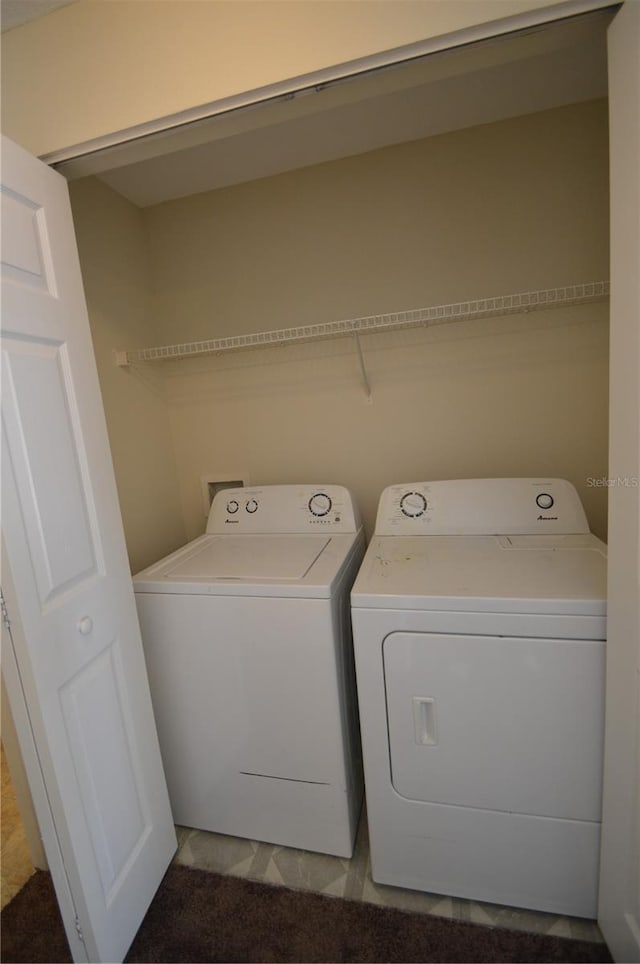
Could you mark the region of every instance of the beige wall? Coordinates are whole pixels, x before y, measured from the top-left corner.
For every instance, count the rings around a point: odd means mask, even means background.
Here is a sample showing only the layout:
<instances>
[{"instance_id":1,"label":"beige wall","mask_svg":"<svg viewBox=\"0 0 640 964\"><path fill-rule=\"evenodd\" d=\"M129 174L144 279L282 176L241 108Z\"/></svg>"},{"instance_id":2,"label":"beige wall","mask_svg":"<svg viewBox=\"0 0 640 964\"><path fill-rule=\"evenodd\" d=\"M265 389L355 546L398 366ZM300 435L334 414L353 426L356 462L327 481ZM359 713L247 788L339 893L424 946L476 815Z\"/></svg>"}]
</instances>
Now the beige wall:
<instances>
[{"instance_id":1,"label":"beige wall","mask_svg":"<svg viewBox=\"0 0 640 964\"><path fill-rule=\"evenodd\" d=\"M168 410L160 383L150 372L141 380L115 365L113 347L128 347L155 339L153 318L149 311L150 281L146 233L139 210L98 181L88 179L71 184L70 190L83 279L130 562L133 573L182 544L185 537L174 452L170 434Z\"/></svg>"},{"instance_id":2,"label":"beige wall","mask_svg":"<svg viewBox=\"0 0 640 964\"><path fill-rule=\"evenodd\" d=\"M554 0L361 0L352 3L337 0L82 0L2 35L2 131L37 156L49 153L181 111L332 66L555 4Z\"/></svg>"},{"instance_id":3,"label":"beige wall","mask_svg":"<svg viewBox=\"0 0 640 964\"><path fill-rule=\"evenodd\" d=\"M162 343L281 327L608 278L607 103L591 102L403 145L145 209L154 284L153 309ZM374 396L370 405L360 385L356 355L348 340L176 363L164 370L188 538L197 535L204 527L200 482L203 473L245 475L253 482L332 481L348 485L356 494L371 532L379 492L385 485L400 481L498 475L565 476L578 486L595 532L605 535L606 490L589 487L587 480L607 475L607 306L594 305L365 338L363 342Z\"/></svg>"}]
</instances>

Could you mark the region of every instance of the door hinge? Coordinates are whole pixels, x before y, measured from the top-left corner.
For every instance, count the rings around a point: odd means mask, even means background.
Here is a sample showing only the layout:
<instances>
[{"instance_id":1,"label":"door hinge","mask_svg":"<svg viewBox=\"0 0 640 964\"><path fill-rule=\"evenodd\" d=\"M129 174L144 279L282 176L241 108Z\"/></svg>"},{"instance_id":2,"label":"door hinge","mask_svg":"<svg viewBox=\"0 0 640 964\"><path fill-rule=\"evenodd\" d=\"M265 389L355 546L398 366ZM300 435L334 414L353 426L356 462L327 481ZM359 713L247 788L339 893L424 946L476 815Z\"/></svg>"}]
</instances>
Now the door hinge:
<instances>
[{"instance_id":1,"label":"door hinge","mask_svg":"<svg viewBox=\"0 0 640 964\"><path fill-rule=\"evenodd\" d=\"M8 630L11 627L11 623L3 594L0 588L0 610L3 622Z\"/></svg>"},{"instance_id":2,"label":"door hinge","mask_svg":"<svg viewBox=\"0 0 640 964\"><path fill-rule=\"evenodd\" d=\"M81 927L80 919L76 916L75 921L75 928L77 933L80 940L84 943L84 939Z\"/></svg>"}]
</instances>

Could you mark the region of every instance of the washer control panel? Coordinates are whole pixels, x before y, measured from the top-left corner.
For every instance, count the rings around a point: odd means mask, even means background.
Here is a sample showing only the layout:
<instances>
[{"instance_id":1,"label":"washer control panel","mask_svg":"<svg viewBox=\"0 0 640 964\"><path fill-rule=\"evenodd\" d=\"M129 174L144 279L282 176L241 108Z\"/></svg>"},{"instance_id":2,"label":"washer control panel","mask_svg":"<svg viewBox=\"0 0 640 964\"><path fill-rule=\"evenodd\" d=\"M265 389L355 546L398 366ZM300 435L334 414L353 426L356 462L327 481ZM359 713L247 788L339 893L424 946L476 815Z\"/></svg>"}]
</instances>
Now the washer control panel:
<instances>
[{"instance_id":1,"label":"washer control panel","mask_svg":"<svg viewBox=\"0 0 640 964\"><path fill-rule=\"evenodd\" d=\"M589 526L579 497L572 483L561 479L516 478L512 479L470 479L398 484L385 489L380 497L376 526L376 535L426 534L431 535L465 535L559 533L568 534L589 532Z\"/></svg>"},{"instance_id":2,"label":"washer control panel","mask_svg":"<svg viewBox=\"0 0 640 964\"><path fill-rule=\"evenodd\" d=\"M342 486L317 484L319 485L278 485L231 488L219 491L214 498L208 518L206 533L307 533L320 530L338 533L356 532L361 527L360 517L350 492Z\"/></svg>"},{"instance_id":3,"label":"washer control panel","mask_svg":"<svg viewBox=\"0 0 640 964\"><path fill-rule=\"evenodd\" d=\"M325 518L329 516L333 507L333 502L331 496L326 492L321 490L313 493L308 502L308 507L311 514L317 518Z\"/></svg>"}]
</instances>

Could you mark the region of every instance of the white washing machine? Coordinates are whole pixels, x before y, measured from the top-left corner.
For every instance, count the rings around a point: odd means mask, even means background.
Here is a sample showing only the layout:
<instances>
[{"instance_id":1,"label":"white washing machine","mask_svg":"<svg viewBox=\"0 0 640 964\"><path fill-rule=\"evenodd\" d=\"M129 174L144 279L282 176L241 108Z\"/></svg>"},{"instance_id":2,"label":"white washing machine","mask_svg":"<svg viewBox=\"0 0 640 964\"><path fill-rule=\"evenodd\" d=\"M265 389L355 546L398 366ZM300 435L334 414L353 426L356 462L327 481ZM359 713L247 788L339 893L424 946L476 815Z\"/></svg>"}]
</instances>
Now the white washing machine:
<instances>
[{"instance_id":1,"label":"white washing machine","mask_svg":"<svg viewBox=\"0 0 640 964\"><path fill-rule=\"evenodd\" d=\"M591 534L577 492L566 480L490 479L446 481L392 486L381 495L375 532L352 591L352 616L373 877L378 882L442 894L585 917L596 917L601 805L606 609L606 546Z\"/></svg>"},{"instance_id":2,"label":"white washing machine","mask_svg":"<svg viewBox=\"0 0 640 964\"><path fill-rule=\"evenodd\" d=\"M350 619L349 593L364 552L364 537L356 507L348 491L340 486L285 485L229 489L215 495L205 534L134 577L134 586L156 720L174 819L185 826L348 857L352 854L363 792Z\"/></svg>"}]
</instances>

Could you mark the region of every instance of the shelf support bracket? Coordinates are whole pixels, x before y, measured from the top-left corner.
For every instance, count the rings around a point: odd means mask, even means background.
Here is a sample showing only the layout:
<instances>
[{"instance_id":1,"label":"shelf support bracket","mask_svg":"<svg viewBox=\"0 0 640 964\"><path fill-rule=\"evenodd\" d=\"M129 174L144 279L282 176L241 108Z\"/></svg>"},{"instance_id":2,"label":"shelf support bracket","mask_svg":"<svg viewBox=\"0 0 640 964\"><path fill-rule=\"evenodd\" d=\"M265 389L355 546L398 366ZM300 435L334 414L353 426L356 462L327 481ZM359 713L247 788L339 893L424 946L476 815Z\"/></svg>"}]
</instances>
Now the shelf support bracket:
<instances>
[{"instance_id":1,"label":"shelf support bracket","mask_svg":"<svg viewBox=\"0 0 640 964\"><path fill-rule=\"evenodd\" d=\"M371 389L360 339L358 331L354 331L353 334L360 370L363 387L365 391L368 403L372 401Z\"/></svg>"}]
</instances>

